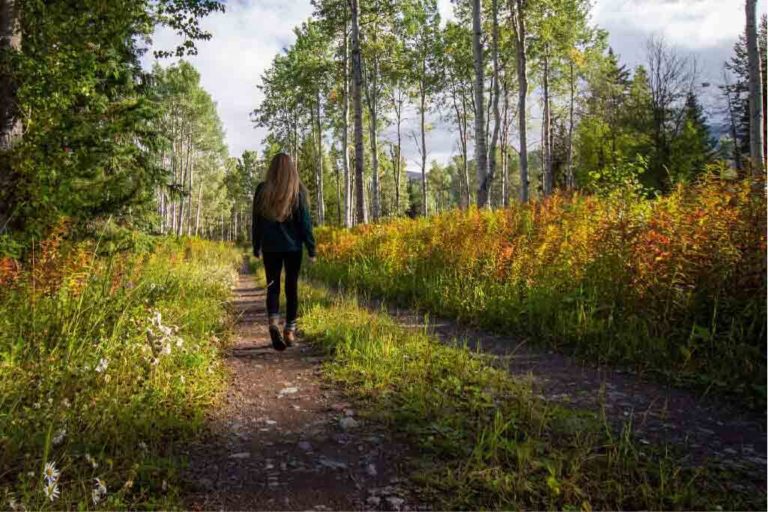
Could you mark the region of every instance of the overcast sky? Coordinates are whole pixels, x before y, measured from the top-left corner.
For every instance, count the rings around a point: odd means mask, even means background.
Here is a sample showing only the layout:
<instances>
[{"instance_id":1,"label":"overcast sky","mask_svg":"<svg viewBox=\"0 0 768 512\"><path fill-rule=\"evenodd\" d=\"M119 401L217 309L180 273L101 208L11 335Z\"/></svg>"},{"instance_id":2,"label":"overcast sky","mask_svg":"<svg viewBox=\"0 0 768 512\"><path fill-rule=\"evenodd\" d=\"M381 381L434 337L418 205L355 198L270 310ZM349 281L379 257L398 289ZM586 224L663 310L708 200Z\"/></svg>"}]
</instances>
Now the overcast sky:
<instances>
[{"instance_id":1,"label":"overcast sky","mask_svg":"<svg viewBox=\"0 0 768 512\"><path fill-rule=\"evenodd\" d=\"M311 0L236 0L227 2L226 13L212 15L203 21L203 27L214 35L212 40L197 43L199 54L188 59L200 71L202 86L213 96L226 131L226 140L231 155L238 156L246 149L259 150L266 134L263 129L254 128L249 116L261 99L257 87L261 75L276 54L294 41L293 28L312 14ZM610 32L609 42L624 62L631 66L642 63L645 41L652 35L661 35L671 44L697 58L704 82L718 83L723 63L730 55L732 47L744 27L744 0L594 0L593 22ZM430 159L446 162L456 150L456 136L436 119L427 141ZM167 49L175 45L177 38L165 28L154 35L154 46ZM417 170L417 149L409 140L404 150L410 170ZM451 16L450 0L438 0L443 19ZM149 68L154 60L149 52L142 61ZM759 13L765 12L766 0L758 2ZM716 94L716 89L710 88L709 95ZM416 128L405 127L404 134ZM164 66L173 61L163 59Z\"/></svg>"}]
</instances>

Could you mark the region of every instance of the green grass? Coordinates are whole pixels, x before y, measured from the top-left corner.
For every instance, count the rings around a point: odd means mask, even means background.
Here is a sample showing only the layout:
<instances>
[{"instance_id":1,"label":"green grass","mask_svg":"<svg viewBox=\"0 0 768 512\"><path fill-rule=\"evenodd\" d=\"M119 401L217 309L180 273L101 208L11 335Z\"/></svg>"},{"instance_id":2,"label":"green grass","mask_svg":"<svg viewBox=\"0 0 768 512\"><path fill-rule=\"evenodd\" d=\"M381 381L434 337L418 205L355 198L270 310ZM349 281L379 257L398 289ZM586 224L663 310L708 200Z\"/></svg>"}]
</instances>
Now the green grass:
<instances>
[{"instance_id":1,"label":"green grass","mask_svg":"<svg viewBox=\"0 0 768 512\"><path fill-rule=\"evenodd\" d=\"M34 269L0 295L0 510L23 506L28 510L174 508L179 504L177 493L178 470L182 462L179 451L199 430L204 412L222 387L224 376L218 352L229 331L227 304L241 254L229 246L193 240L159 240L148 250L97 255L97 247L85 243L59 254L49 248L48 254L38 255ZM60 474L55 484L61 495L52 501L45 494L44 464L53 463ZM99 495L96 477L105 484L106 492Z\"/></svg>"},{"instance_id":2,"label":"green grass","mask_svg":"<svg viewBox=\"0 0 768 512\"><path fill-rule=\"evenodd\" d=\"M324 368L327 376L361 403L362 414L395 430L419 455L413 466L415 479L425 499L437 508L460 509L716 509L765 509L765 494L740 487L746 475L725 474L715 469L683 467L680 456L665 447L633 444L630 424L617 436L600 415L553 405L533 396L530 383L493 368L484 357L463 347L442 345L426 333L405 329L384 313L371 312L358 306L353 299L336 298L319 286L304 284L302 289L303 309L302 326L306 336L335 356Z\"/></svg>"}]
</instances>

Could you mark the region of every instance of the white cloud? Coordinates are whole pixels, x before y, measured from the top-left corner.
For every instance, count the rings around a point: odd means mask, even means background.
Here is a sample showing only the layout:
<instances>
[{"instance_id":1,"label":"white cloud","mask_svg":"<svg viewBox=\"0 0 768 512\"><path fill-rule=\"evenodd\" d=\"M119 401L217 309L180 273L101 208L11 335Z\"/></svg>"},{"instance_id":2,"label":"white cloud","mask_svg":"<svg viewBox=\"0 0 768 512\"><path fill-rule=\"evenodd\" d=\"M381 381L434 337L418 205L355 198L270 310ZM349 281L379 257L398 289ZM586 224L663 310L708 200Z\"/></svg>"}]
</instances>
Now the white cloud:
<instances>
[{"instance_id":1,"label":"white cloud","mask_svg":"<svg viewBox=\"0 0 768 512\"><path fill-rule=\"evenodd\" d=\"M198 55L187 58L201 73L201 84L213 97L226 131L226 139L231 155L238 156L246 149L258 150L266 133L263 129L255 129L249 115L261 100L261 94L257 87L262 73L267 69L275 55L294 41L293 29L312 14L312 7L309 1L257 0L241 0L227 3L226 12L213 14L202 21L203 28L213 34L212 40L197 42ZM168 29L159 29L154 36L154 48L174 48L179 38ZM145 67L150 68L155 59L149 54L142 60ZM160 62L165 65L174 60L165 59Z\"/></svg>"},{"instance_id":2,"label":"white cloud","mask_svg":"<svg viewBox=\"0 0 768 512\"><path fill-rule=\"evenodd\" d=\"M246 149L258 150L266 134L263 129L255 129L250 120L250 113L259 103L261 96L257 88L261 75L270 64L275 55L294 41L293 29L312 14L311 0L238 0L227 2L227 13L217 13L203 20L202 26L213 34L212 40L198 42L199 55L188 58L201 73L202 85L213 97L224 125L230 154L237 157ZM702 79L717 82L723 61L729 57L732 45L743 30L744 0L595 0L592 20L610 32L610 43L625 62L632 66L643 62L645 40L652 34L663 35L668 42L697 57L703 72ZM432 114L431 121L435 128L427 136L428 158L446 163L457 150L455 130ZM404 154L410 170L419 170L419 153L409 133L417 130L417 115L411 110L403 127ZM157 48L173 48L179 39L169 30L160 30L154 35ZM451 0L437 0L442 19L453 19ZM538 101L537 91L532 91L529 103L535 106ZM147 54L143 64L149 68L155 60ZM383 139L394 140L390 129L381 135ZM766 0L759 0L759 12L765 12ZM537 129L532 125L530 139L536 139Z\"/></svg>"},{"instance_id":3,"label":"white cloud","mask_svg":"<svg viewBox=\"0 0 768 512\"><path fill-rule=\"evenodd\" d=\"M715 47L733 42L744 29L744 0L596 0L593 10L593 18L597 24L619 35L623 31L645 33L643 34L660 33L671 43L687 49L702 49ZM760 9L765 10L764 1Z\"/></svg>"}]
</instances>

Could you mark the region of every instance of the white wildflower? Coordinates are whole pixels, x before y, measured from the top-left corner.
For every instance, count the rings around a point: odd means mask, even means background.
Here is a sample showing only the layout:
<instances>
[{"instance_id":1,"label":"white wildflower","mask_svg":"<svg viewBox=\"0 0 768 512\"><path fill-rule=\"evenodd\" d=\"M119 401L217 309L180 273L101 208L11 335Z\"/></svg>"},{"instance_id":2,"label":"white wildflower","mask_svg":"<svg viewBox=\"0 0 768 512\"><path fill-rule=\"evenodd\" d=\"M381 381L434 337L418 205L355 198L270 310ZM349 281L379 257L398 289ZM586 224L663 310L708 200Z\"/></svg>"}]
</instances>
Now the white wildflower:
<instances>
[{"instance_id":1,"label":"white wildflower","mask_svg":"<svg viewBox=\"0 0 768 512\"><path fill-rule=\"evenodd\" d=\"M62 402L65 408L69 408L71 407L71 403L68 398L64 398Z\"/></svg>"},{"instance_id":2,"label":"white wildflower","mask_svg":"<svg viewBox=\"0 0 768 512\"><path fill-rule=\"evenodd\" d=\"M105 496L107 493L107 488L104 482L104 481L99 478L95 478L94 480L95 486L94 491L98 493L101 497Z\"/></svg>"},{"instance_id":3,"label":"white wildflower","mask_svg":"<svg viewBox=\"0 0 768 512\"><path fill-rule=\"evenodd\" d=\"M168 487L167 481L166 480L162 480L162 482L161 487L162 491L167 491Z\"/></svg>"},{"instance_id":4,"label":"white wildflower","mask_svg":"<svg viewBox=\"0 0 768 512\"><path fill-rule=\"evenodd\" d=\"M170 343L166 343L165 345L164 343L161 353L163 355L170 355L172 351L172 348Z\"/></svg>"},{"instance_id":5,"label":"white wildflower","mask_svg":"<svg viewBox=\"0 0 768 512\"><path fill-rule=\"evenodd\" d=\"M61 444L66 436L66 429L59 429L55 434L52 439L52 443L55 447Z\"/></svg>"},{"instance_id":6,"label":"white wildflower","mask_svg":"<svg viewBox=\"0 0 768 512\"><path fill-rule=\"evenodd\" d=\"M183 384L185 384L185 379L184 375L181 375L180 378L180 382Z\"/></svg>"},{"instance_id":7,"label":"white wildflower","mask_svg":"<svg viewBox=\"0 0 768 512\"><path fill-rule=\"evenodd\" d=\"M60 496L60 491L56 482L48 482L44 487L44 494L50 501L54 501L56 499Z\"/></svg>"},{"instance_id":8,"label":"white wildflower","mask_svg":"<svg viewBox=\"0 0 768 512\"><path fill-rule=\"evenodd\" d=\"M95 369L96 373L101 373L105 371L107 369L109 362L106 358L101 358L99 361L98 365Z\"/></svg>"},{"instance_id":9,"label":"white wildflower","mask_svg":"<svg viewBox=\"0 0 768 512\"><path fill-rule=\"evenodd\" d=\"M101 498L101 497L97 490L93 488L92 493L92 500L94 504L95 505L96 505L100 502Z\"/></svg>"},{"instance_id":10,"label":"white wildflower","mask_svg":"<svg viewBox=\"0 0 768 512\"><path fill-rule=\"evenodd\" d=\"M34 404L33 402L33 409L37 409L36 410L41 408L41 404L39 402L35 402Z\"/></svg>"},{"instance_id":11,"label":"white wildflower","mask_svg":"<svg viewBox=\"0 0 768 512\"><path fill-rule=\"evenodd\" d=\"M148 447L146 443L144 441L140 441L138 444L139 448L143 451L146 451Z\"/></svg>"},{"instance_id":12,"label":"white wildflower","mask_svg":"<svg viewBox=\"0 0 768 512\"><path fill-rule=\"evenodd\" d=\"M85 459L94 469L98 468L98 462L88 453L85 454Z\"/></svg>"},{"instance_id":13,"label":"white wildflower","mask_svg":"<svg viewBox=\"0 0 768 512\"><path fill-rule=\"evenodd\" d=\"M59 477L60 473L55 466L54 462L47 462L44 467L43 475L47 483L52 483L57 481Z\"/></svg>"},{"instance_id":14,"label":"white wildflower","mask_svg":"<svg viewBox=\"0 0 768 512\"><path fill-rule=\"evenodd\" d=\"M180 348L181 347L183 346L184 342L183 338L182 338L178 336L176 338L176 346Z\"/></svg>"}]
</instances>

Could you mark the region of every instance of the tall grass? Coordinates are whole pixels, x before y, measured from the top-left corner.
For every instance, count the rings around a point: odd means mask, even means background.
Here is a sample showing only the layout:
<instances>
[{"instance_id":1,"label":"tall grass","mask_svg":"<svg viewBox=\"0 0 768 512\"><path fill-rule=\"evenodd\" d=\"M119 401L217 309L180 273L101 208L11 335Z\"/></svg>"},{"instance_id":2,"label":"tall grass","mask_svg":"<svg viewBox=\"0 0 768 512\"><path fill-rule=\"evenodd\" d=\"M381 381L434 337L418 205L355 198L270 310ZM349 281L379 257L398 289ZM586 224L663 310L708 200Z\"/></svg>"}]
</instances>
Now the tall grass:
<instances>
[{"instance_id":1,"label":"tall grass","mask_svg":"<svg viewBox=\"0 0 768 512\"><path fill-rule=\"evenodd\" d=\"M229 329L226 302L242 255L228 246L194 240L146 239L143 251L136 247L130 252L105 252L104 243L63 244L56 236L37 246L23 265L6 263L0 300L0 498L0 508L65 509L168 508L176 504L174 480L183 443L198 429L205 406L212 402L224 378L216 352Z\"/></svg>"},{"instance_id":2,"label":"tall grass","mask_svg":"<svg viewBox=\"0 0 768 512\"><path fill-rule=\"evenodd\" d=\"M662 446L634 443L630 424L617 436L601 415L550 404L534 395L530 383L492 367L483 357L463 347L443 345L425 333L402 327L384 313L372 312L358 306L352 298L335 299L322 289L305 286L302 322L305 335L334 355L324 367L324 373L358 401L359 417L385 424L410 446L412 476L425 500L439 509L480 510L593 510L680 509L684 510L765 509L765 493L757 476L730 473L705 464L693 468L682 456Z\"/></svg>"},{"instance_id":3,"label":"tall grass","mask_svg":"<svg viewBox=\"0 0 768 512\"><path fill-rule=\"evenodd\" d=\"M626 363L737 393L753 404L765 403L766 269L766 199L748 182L731 182L710 178L695 186L679 188L670 195L650 201L630 194L606 196L556 195L546 200L496 211L455 211L424 219L400 219L385 224L360 226L351 230L318 229L319 262L308 270L312 277L381 295L501 331L527 336L535 342L564 347L596 360Z\"/></svg>"}]
</instances>

